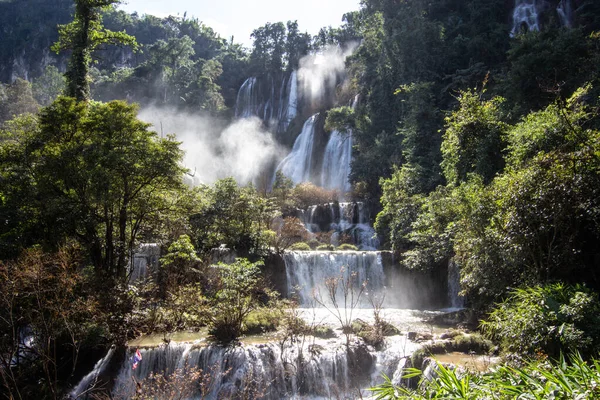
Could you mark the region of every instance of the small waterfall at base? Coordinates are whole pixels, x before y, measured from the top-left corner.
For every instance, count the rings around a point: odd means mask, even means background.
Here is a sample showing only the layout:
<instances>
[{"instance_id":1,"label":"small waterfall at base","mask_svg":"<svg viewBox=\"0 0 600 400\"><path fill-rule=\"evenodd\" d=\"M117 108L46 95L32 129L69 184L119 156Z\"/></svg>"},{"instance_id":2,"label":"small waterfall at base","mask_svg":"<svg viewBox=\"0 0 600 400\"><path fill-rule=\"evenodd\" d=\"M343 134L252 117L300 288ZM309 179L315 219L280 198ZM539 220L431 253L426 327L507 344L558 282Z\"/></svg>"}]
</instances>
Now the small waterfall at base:
<instances>
[{"instance_id":1,"label":"small waterfall at base","mask_svg":"<svg viewBox=\"0 0 600 400\"><path fill-rule=\"evenodd\" d=\"M160 245L156 243L142 243L134 253L130 268L129 282L134 283L138 281L144 282L151 270L155 270L158 266L160 255Z\"/></svg>"},{"instance_id":2,"label":"small waterfall at base","mask_svg":"<svg viewBox=\"0 0 600 400\"><path fill-rule=\"evenodd\" d=\"M109 350L105 357L98 361L91 372L87 374L69 394L69 399L76 399L81 398L85 391L89 388L95 385L96 381L101 373L105 370L109 363L115 351L115 347L113 345Z\"/></svg>"},{"instance_id":3,"label":"small waterfall at base","mask_svg":"<svg viewBox=\"0 0 600 400\"><path fill-rule=\"evenodd\" d=\"M284 254L289 294L295 294L301 305L309 305L313 303L313 295L316 294L326 298L327 291L326 282L329 278L342 276L346 278L350 274L355 274L354 283L360 286L363 282L367 283L367 292L378 292L383 289L385 280L380 252L331 252L327 251L319 252L290 251ZM343 304L342 294L338 293L339 304ZM366 304L368 300L365 295L363 299Z\"/></svg>"},{"instance_id":4,"label":"small waterfall at base","mask_svg":"<svg viewBox=\"0 0 600 400\"><path fill-rule=\"evenodd\" d=\"M539 18L537 4L537 0L515 0L515 7L513 13L513 26L511 32L511 36L516 36L521 30L523 26L529 31L540 31Z\"/></svg>"},{"instance_id":5,"label":"small waterfall at base","mask_svg":"<svg viewBox=\"0 0 600 400\"><path fill-rule=\"evenodd\" d=\"M289 177L296 184L310 180L310 172L312 161L313 144L314 138L315 124L318 114L314 114L304 124L302 131L294 143L291 153L277 166L276 171L281 170L285 176ZM274 176L272 181L274 183Z\"/></svg>"},{"instance_id":6,"label":"small waterfall at base","mask_svg":"<svg viewBox=\"0 0 600 400\"><path fill-rule=\"evenodd\" d=\"M171 387L164 385L165 390L177 390L181 398L192 399L258 398L265 399L320 398L335 398L353 389L357 383L368 379L376 358L366 351L347 350L343 345L320 352L310 351L309 346L289 346L282 348L279 344L275 343L229 347L222 347L217 345L201 346L187 343L165 345L150 349L140 349L142 360L134 371L129 360L123 363L112 392L114 398L132 398L135 394L138 386L151 385L148 379L152 375L160 377L167 376L171 378ZM136 350L130 349L130 357ZM363 360L358 362L359 357Z\"/></svg>"},{"instance_id":7,"label":"small waterfall at base","mask_svg":"<svg viewBox=\"0 0 600 400\"><path fill-rule=\"evenodd\" d=\"M451 308L455 308L457 309L464 308L464 297L459 295L461 289L460 284L460 268L458 264L452 258L448 265L448 301Z\"/></svg>"}]
</instances>

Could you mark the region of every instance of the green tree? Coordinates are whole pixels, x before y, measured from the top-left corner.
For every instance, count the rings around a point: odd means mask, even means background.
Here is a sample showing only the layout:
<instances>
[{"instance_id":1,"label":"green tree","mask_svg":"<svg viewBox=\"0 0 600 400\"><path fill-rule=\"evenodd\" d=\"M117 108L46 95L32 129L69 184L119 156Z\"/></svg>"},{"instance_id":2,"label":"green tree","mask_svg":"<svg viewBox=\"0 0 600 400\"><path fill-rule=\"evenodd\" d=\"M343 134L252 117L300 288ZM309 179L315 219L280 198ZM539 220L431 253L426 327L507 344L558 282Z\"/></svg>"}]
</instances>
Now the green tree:
<instances>
[{"instance_id":1,"label":"green tree","mask_svg":"<svg viewBox=\"0 0 600 400\"><path fill-rule=\"evenodd\" d=\"M56 52L67 50L72 50L69 68L66 74L67 82L66 94L80 101L88 100L90 95L89 80L89 66L92 60L92 52L102 44L122 44L131 45L135 50L137 46L135 38L123 32L113 32L103 27L101 11L107 7L119 3L119 0L75 0L76 7L74 19L71 23L59 26L59 40L52 46L52 50Z\"/></svg>"},{"instance_id":2,"label":"green tree","mask_svg":"<svg viewBox=\"0 0 600 400\"><path fill-rule=\"evenodd\" d=\"M203 201L200 212L191 216L190 220L197 249L206 252L221 245L225 245L236 251L238 255L260 255L268 248L268 238L265 234L268 230L272 219L276 214L275 206L267 199L260 197L253 187L239 187L233 178L218 180L213 187L204 186L202 196Z\"/></svg>"},{"instance_id":3,"label":"green tree","mask_svg":"<svg viewBox=\"0 0 600 400\"><path fill-rule=\"evenodd\" d=\"M259 306L258 297L259 293L260 269L262 262L252 263L245 259L239 258L232 264L219 264L214 267L218 272L218 283L210 302L211 312L210 311L209 331L213 337L221 342L229 343L241 336L244 322L250 313Z\"/></svg>"},{"instance_id":4,"label":"green tree","mask_svg":"<svg viewBox=\"0 0 600 400\"><path fill-rule=\"evenodd\" d=\"M504 161L502 155L507 125L502 122L499 107L504 100L498 97L488 101L482 101L479 95L470 91L461 92L458 98L461 107L446 118L446 129L441 148L443 159L441 164L447 181L453 185L466 180L468 174L474 173L482 177L485 183L489 183L497 173L501 171L504 166Z\"/></svg>"},{"instance_id":5,"label":"green tree","mask_svg":"<svg viewBox=\"0 0 600 400\"><path fill-rule=\"evenodd\" d=\"M156 133L149 130L149 125L136 119L137 107L118 101L103 103L76 103L75 99L62 97L40 112L39 125L34 131L18 131L2 144L0 162L3 166L3 177L9 184L5 194L10 227L14 223L16 230L3 231L18 243L18 235L27 234L46 244L56 245L67 237L77 238L84 244L97 271L121 278L125 277L128 256L135 247L138 234L146 229L160 210L165 212L174 206L169 195L182 190L182 168L179 164L182 153L173 137L159 138ZM19 198L25 192L27 197Z\"/></svg>"}]
</instances>

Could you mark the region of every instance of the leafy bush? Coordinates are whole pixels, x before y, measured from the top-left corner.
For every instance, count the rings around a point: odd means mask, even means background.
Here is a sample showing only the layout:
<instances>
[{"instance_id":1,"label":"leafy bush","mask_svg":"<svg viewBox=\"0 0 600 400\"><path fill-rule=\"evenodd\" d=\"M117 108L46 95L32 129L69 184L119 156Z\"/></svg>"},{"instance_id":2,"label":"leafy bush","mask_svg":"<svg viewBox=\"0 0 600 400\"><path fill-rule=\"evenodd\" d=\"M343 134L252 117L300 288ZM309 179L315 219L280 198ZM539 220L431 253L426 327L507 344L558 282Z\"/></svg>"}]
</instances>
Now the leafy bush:
<instances>
[{"instance_id":1,"label":"leafy bush","mask_svg":"<svg viewBox=\"0 0 600 400\"><path fill-rule=\"evenodd\" d=\"M598 349L600 342L600 304L596 293L581 286L570 286L559 283L514 290L507 300L496 307L482 323L483 330L490 337L500 341L505 350L522 354L531 355L541 352L555 357L562 351L578 351L589 353Z\"/></svg>"},{"instance_id":2,"label":"leafy bush","mask_svg":"<svg viewBox=\"0 0 600 400\"><path fill-rule=\"evenodd\" d=\"M305 209L312 205L328 203L337 199L337 193L317 186L306 181L305 183L301 183L296 186L293 191L293 195L295 199L297 208Z\"/></svg>"},{"instance_id":3,"label":"leafy bush","mask_svg":"<svg viewBox=\"0 0 600 400\"><path fill-rule=\"evenodd\" d=\"M290 246L290 250L301 251L310 251L311 249L311 248L308 243L303 242L299 242Z\"/></svg>"},{"instance_id":4,"label":"leafy bush","mask_svg":"<svg viewBox=\"0 0 600 400\"><path fill-rule=\"evenodd\" d=\"M536 399L595 399L600 397L600 387L596 384L600 379L600 363L596 360L587 364L577 352L567 360L561 355L557 362L539 361L531 361L520 367L501 366L484 373L471 372L465 369L446 367L439 362L435 368L435 379L425 377L420 370L413 368L406 368L402 380L422 376L421 382L415 390L394 385L386 376L384 383L371 389L375 398L382 400L390 399L412 399L416 400L449 398L456 399L494 399L503 400L527 398Z\"/></svg>"},{"instance_id":5,"label":"leafy bush","mask_svg":"<svg viewBox=\"0 0 600 400\"><path fill-rule=\"evenodd\" d=\"M282 311L279 309L271 307L265 308L261 307L249 313L245 321L243 331L247 334L260 334L262 333L276 331L278 328L282 319Z\"/></svg>"},{"instance_id":6,"label":"leafy bush","mask_svg":"<svg viewBox=\"0 0 600 400\"><path fill-rule=\"evenodd\" d=\"M315 250L321 243L318 239L314 238L308 241L308 245L309 245L311 249Z\"/></svg>"},{"instance_id":7,"label":"leafy bush","mask_svg":"<svg viewBox=\"0 0 600 400\"><path fill-rule=\"evenodd\" d=\"M358 247L355 245L347 243L344 243L337 247L337 250L344 251L358 251Z\"/></svg>"},{"instance_id":8,"label":"leafy bush","mask_svg":"<svg viewBox=\"0 0 600 400\"><path fill-rule=\"evenodd\" d=\"M225 264L221 263L213 267L218 269L219 275L214 293L210 300L209 332L218 342L228 343L237 339L242 333L243 325L246 321L249 314L259 306L258 298L259 290L260 266L263 262L251 263L245 259L239 258L232 264Z\"/></svg>"},{"instance_id":9,"label":"leafy bush","mask_svg":"<svg viewBox=\"0 0 600 400\"><path fill-rule=\"evenodd\" d=\"M324 325L315 325L311 331L312 335L316 337L327 339L336 337L336 335L334 331L330 326Z\"/></svg>"}]
</instances>

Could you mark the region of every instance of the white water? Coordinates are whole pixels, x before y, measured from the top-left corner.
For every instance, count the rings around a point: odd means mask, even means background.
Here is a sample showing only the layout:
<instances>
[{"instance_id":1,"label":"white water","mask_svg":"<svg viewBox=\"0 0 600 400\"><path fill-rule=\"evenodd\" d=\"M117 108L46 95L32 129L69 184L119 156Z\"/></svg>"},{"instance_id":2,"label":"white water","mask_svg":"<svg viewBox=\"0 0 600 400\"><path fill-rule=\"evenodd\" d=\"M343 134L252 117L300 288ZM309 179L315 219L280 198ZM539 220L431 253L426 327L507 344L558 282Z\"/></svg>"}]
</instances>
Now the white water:
<instances>
[{"instance_id":1,"label":"white water","mask_svg":"<svg viewBox=\"0 0 600 400\"><path fill-rule=\"evenodd\" d=\"M313 147L315 128L315 124L318 114L314 114L304 124L302 131L295 141L291 153L277 166L276 171L281 170L283 174L292 180L296 184L309 181L312 162Z\"/></svg>"},{"instance_id":2,"label":"white water","mask_svg":"<svg viewBox=\"0 0 600 400\"><path fill-rule=\"evenodd\" d=\"M330 243L336 246L339 245L343 235L347 235L360 250L376 250L379 246L379 241L373 228L369 222L369 215L364 204L360 202L338 202L312 206L302 213L301 218L307 229L310 233L327 232L333 232Z\"/></svg>"},{"instance_id":3,"label":"white water","mask_svg":"<svg viewBox=\"0 0 600 400\"><path fill-rule=\"evenodd\" d=\"M567 27L571 28L573 19L573 14L572 4L571 0L561 0L557 8L557 12L561 26Z\"/></svg>"},{"instance_id":4,"label":"white water","mask_svg":"<svg viewBox=\"0 0 600 400\"><path fill-rule=\"evenodd\" d=\"M160 245L155 243L145 243L140 245L134 254L131 262L129 280L130 283L141 282L145 281L150 271L155 270L158 266L160 255Z\"/></svg>"},{"instance_id":5,"label":"white water","mask_svg":"<svg viewBox=\"0 0 600 400\"><path fill-rule=\"evenodd\" d=\"M449 261L448 270L448 296L449 304L450 308L456 309L460 309L464 307L464 297L459 295L461 289L460 284L460 268L456 262L453 259Z\"/></svg>"},{"instance_id":6,"label":"white water","mask_svg":"<svg viewBox=\"0 0 600 400\"><path fill-rule=\"evenodd\" d=\"M111 347L105 357L98 361L91 372L86 375L79 383L69 394L69 398L73 399L77 399L84 395L84 392L90 388L94 387L100 374L103 372L108 365L115 351L115 347Z\"/></svg>"},{"instance_id":7,"label":"white water","mask_svg":"<svg viewBox=\"0 0 600 400\"><path fill-rule=\"evenodd\" d=\"M284 133L288 128L291 122L298 115L298 87L297 72L293 71L289 76L285 75L278 82L270 76L259 81L257 77L250 77L243 83L238 92L236 103L236 108L235 115L237 119L243 118L258 117L263 120L270 130L278 134ZM264 85L266 79L268 83L266 90L267 94L267 98L262 98L260 87Z\"/></svg>"},{"instance_id":8,"label":"white water","mask_svg":"<svg viewBox=\"0 0 600 400\"><path fill-rule=\"evenodd\" d=\"M336 130L332 131L324 153L321 177L321 185L328 189L338 190L341 194L351 191L351 186L349 180L351 158L352 154L352 132L342 133Z\"/></svg>"},{"instance_id":9,"label":"white water","mask_svg":"<svg viewBox=\"0 0 600 400\"><path fill-rule=\"evenodd\" d=\"M366 287L359 305L368 307L368 294L379 293L385 285L385 278L380 254L376 252L355 252L351 251L343 252L315 251L291 251L284 254L288 287L288 293L293 297L297 297L301 305L313 305L315 296L328 304L332 304L332 299L328 296L327 280L335 276L345 280L350 278L357 297L363 283ZM344 297L339 287L335 297L342 309L350 306L344 306L344 301L349 299Z\"/></svg>"},{"instance_id":10,"label":"white water","mask_svg":"<svg viewBox=\"0 0 600 400\"><path fill-rule=\"evenodd\" d=\"M515 7L513 13L513 25L511 35L512 36L519 34L524 25L528 31L538 31L540 30L537 0L515 0Z\"/></svg>"}]
</instances>

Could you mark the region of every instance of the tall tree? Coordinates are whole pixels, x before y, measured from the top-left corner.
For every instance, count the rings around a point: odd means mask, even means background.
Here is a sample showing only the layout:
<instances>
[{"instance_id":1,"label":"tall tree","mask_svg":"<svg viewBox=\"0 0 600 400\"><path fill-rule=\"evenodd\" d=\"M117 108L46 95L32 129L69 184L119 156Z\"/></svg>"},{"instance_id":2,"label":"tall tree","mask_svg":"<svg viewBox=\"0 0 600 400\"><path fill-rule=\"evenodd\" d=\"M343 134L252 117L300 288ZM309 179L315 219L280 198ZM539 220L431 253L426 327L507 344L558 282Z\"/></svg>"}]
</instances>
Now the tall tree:
<instances>
[{"instance_id":1,"label":"tall tree","mask_svg":"<svg viewBox=\"0 0 600 400\"><path fill-rule=\"evenodd\" d=\"M90 90L88 76L92 52L103 44L123 44L130 45L136 50L137 43L134 37L122 32L113 32L103 27L101 11L106 8L119 3L119 0L75 0L76 8L74 19L71 23L59 26L59 39L52 47L52 51L58 52L71 49L72 53L69 68L66 74L67 82L66 94L80 101L88 100L90 96Z\"/></svg>"}]
</instances>

